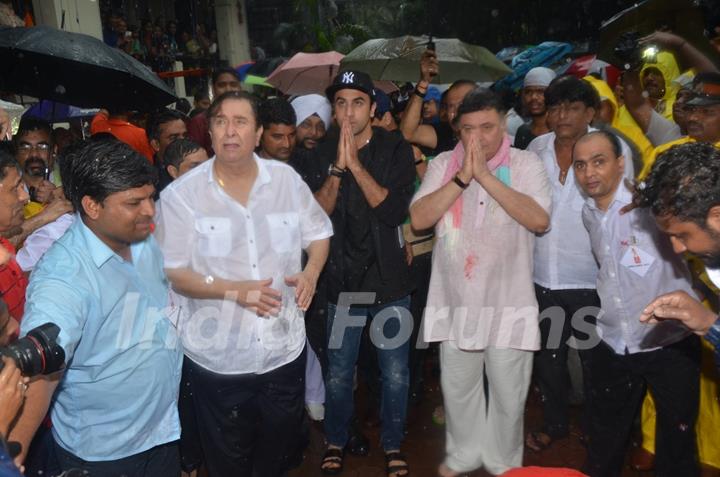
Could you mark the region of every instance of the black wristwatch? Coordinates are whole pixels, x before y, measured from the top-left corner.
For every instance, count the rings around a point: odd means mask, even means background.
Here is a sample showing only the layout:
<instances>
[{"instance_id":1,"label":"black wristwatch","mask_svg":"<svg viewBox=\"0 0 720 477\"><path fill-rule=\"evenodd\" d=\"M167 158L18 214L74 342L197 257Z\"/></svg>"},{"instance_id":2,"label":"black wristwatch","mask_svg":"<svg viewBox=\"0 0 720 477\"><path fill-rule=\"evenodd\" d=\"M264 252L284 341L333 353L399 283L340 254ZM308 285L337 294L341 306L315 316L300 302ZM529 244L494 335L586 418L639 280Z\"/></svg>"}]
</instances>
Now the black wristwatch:
<instances>
[{"instance_id":1,"label":"black wristwatch","mask_svg":"<svg viewBox=\"0 0 720 477\"><path fill-rule=\"evenodd\" d=\"M462 189L465 190L471 184L463 182L458 176L457 174L453 177L452 181Z\"/></svg>"},{"instance_id":2,"label":"black wristwatch","mask_svg":"<svg viewBox=\"0 0 720 477\"><path fill-rule=\"evenodd\" d=\"M333 164L331 164L328 169L328 174L339 178L342 178L344 174L346 171L345 169L341 169Z\"/></svg>"}]
</instances>

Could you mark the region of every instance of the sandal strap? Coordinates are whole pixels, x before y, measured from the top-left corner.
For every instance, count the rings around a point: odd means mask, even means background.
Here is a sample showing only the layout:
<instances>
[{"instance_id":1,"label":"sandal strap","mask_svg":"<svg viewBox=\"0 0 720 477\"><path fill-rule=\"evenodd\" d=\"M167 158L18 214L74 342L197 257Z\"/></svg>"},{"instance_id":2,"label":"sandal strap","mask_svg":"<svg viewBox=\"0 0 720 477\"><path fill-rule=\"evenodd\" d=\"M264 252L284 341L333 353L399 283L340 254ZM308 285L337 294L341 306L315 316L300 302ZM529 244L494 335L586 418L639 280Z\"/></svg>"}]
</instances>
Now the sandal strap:
<instances>
[{"instance_id":1,"label":"sandal strap","mask_svg":"<svg viewBox=\"0 0 720 477\"><path fill-rule=\"evenodd\" d=\"M338 460L342 461L344 457L344 453L343 449L335 448L328 448L325 452L322 459L324 463L325 460L335 462Z\"/></svg>"},{"instance_id":2,"label":"sandal strap","mask_svg":"<svg viewBox=\"0 0 720 477\"><path fill-rule=\"evenodd\" d=\"M401 475L404 477L409 475L409 466L405 457L402 453L396 451L385 454L386 466L386 471L387 475L394 474L405 471L406 473ZM399 461L404 462L401 464L389 465L393 461Z\"/></svg>"},{"instance_id":3,"label":"sandal strap","mask_svg":"<svg viewBox=\"0 0 720 477\"><path fill-rule=\"evenodd\" d=\"M394 451L385 454L385 458L386 462L389 462L395 460L403 461L407 462L407 460L404 455L400 452L398 451Z\"/></svg>"}]
</instances>

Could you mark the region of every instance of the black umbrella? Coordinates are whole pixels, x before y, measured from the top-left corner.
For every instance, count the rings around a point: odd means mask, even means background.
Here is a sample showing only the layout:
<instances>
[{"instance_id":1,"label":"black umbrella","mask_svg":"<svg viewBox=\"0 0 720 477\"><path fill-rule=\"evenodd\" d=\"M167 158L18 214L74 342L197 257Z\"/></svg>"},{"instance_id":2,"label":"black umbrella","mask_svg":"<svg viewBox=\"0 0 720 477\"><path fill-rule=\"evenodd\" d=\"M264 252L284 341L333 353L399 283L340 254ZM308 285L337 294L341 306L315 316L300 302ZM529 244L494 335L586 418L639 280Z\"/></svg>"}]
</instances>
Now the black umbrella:
<instances>
[{"instance_id":1,"label":"black umbrella","mask_svg":"<svg viewBox=\"0 0 720 477\"><path fill-rule=\"evenodd\" d=\"M661 29L668 29L682 37L713 60L717 58L716 53L702 33L704 24L702 12L693 0L645 0L622 11L603 23L600 30L600 45L598 53L599 58L615 65L621 65L626 62L617 57L613 51L621 35L626 32L635 31L642 36L647 35Z\"/></svg>"},{"instance_id":2,"label":"black umbrella","mask_svg":"<svg viewBox=\"0 0 720 477\"><path fill-rule=\"evenodd\" d=\"M147 110L166 105L177 100L172 90L149 68L119 49L111 47L91 36L68 32L43 26L27 28L0 28L0 90L52 100L81 107L101 107L134 110Z\"/></svg>"}]
</instances>

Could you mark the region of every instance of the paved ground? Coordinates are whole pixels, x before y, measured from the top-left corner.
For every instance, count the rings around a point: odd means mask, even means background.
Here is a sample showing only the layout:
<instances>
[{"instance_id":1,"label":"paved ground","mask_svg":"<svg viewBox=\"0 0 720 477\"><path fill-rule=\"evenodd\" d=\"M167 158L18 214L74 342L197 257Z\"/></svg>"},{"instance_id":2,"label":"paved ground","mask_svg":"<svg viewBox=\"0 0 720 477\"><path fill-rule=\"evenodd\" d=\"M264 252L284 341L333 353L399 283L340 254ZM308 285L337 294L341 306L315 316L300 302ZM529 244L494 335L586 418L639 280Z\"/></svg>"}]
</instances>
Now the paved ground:
<instances>
[{"instance_id":1,"label":"paved ground","mask_svg":"<svg viewBox=\"0 0 720 477\"><path fill-rule=\"evenodd\" d=\"M409 409L407 435L403 450L407 455L413 477L436 477L436 469L443 456L444 442L444 428L432 423L432 413L436 406L441 404L441 394L436 379L429 370L426 374L429 384L426 397L420 404ZM540 453L535 453L529 450L525 452L524 464L551 467L566 467L578 469L582 465L585 455L585 449L579 440L576 428L569 438L556 441L550 448ZM375 425L363 424L363 432L370 438L372 447L369 457L346 456L345 470L341 475L345 477L385 477L383 453L379 446L379 428ZM288 477L317 477L322 475L319 469L319 465L324 448L322 428L319 424L311 429L311 445L305 453L305 461L302 467L290 473ZM531 392L526 411L526 429L535 429L539 427L541 420L540 402L536 393ZM627 467L623 472L622 477L650 477L653 473L640 473ZM475 473L470 477L487 477L491 475L481 471ZM703 472L703 477L719 476L720 472ZM364 408L362 388L359 393L360 409ZM577 409L572 409L573 421L576 421Z\"/></svg>"}]
</instances>

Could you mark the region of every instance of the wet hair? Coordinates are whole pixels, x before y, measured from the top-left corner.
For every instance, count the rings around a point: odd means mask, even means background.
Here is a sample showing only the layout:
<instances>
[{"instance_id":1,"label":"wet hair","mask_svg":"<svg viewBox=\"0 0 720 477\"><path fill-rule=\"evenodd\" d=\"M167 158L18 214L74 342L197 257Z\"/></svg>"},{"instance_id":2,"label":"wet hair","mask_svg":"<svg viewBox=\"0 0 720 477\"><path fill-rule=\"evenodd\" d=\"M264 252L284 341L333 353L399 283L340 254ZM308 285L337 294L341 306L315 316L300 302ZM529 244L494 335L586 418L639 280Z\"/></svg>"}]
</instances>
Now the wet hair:
<instances>
[{"instance_id":1,"label":"wet hair","mask_svg":"<svg viewBox=\"0 0 720 477\"><path fill-rule=\"evenodd\" d=\"M7 176L9 168L15 168L21 176L23 171L13 155L7 151L3 150L0 150L0 181L5 179Z\"/></svg>"},{"instance_id":2,"label":"wet hair","mask_svg":"<svg viewBox=\"0 0 720 477\"><path fill-rule=\"evenodd\" d=\"M606 139L610 143L613 153L617 159L619 157L622 155L622 146L619 138L613 133L607 130L599 129L600 130L592 131L587 133L581 137L576 141L575 145L580 142L591 138L596 136L600 136Z\"/></svg>"},{"instance_id":3,"label":"wet hair","mask_svg":"<svg viewBox=\"0 0 720 477\"><path fill-rule=\"evenodd\" d=\"M180 166L187 155L195 152L201 149L201 146L190 139L182 138L174 141L167 147L163 161L165 166L171 165L179 169Z\"/></svg>"},{"instance_id":4,"label":"wet hair","mask_svg":"<svg viewBox=\"0 0 720 477\"><path fill-rule=\"evenodd\" d=\"M219 79L223 74L230 74L234 76L238 81L241 81L240 75L238 73L235 69L227 67L223 67L217 69L213 71L212 76L212 84L214 85Z\"/></svg>"},{"instance_id":5,"label":"wet hair","mask_svg":"<svg viewBox=\"0 0 720 477\"><path fill-rule=\"evenodd\" d=\"M209 120L216 116L223 102L227 100L243 100L250 103L257 130L261 126L259 118L258 105L258 99L253 95L243 91L229 91L224 93L215 99L207 110L206 112L208 120Z\"/></svg>"},{"instance_id":6,"label":"wet hair","mask_svg":"<svg viewBox=\"0 0 720 477\"><path fill-rule=\"evenodd\" d=\"M178 120L184 121L187 118L179 111L167 108L164 108L153 113L148 119L146 127L146 134L149 141L160 139L161 129L162 125Z\"/></svg>"},{"instance_id":7,"label":"wet hair","mask_svg":"<svg viewBox=\"0 0 720 477\"><path fill-rule=\"evenodd\" d=\"M282 124L290 126L296 126L296 114L292 106L283 98L272 98L266 100L260 105L259 112L260 120L264 128L268 128L272 124Z\"/></svg>"},{"instance_id":8,"label":"wet hair","mask_svg":"<svg viewBox=\"0 0 720 477\"><path fill-rule=\"evenodd\" d=\"M64 154L60 170L65 195L77 211L84 215L82 204L83 197L88 196L97 202L102 203L111 194L155 183L157 179L157 170L149 163L145 157L132 149L126 144L119 141L106 141L87 141L72 147Z\"/></svg>"},{"instance_id":9,"label":"wet hair","mask_svg":"<svg viewBox=\"0 0 720 477\"><path fill-rule=\"evenodd\" d=\"M582 102L586 107L598 110L600 105L600 99L598 94L594 87L588 82L571 75L565 75L556 78L549 84L544 93L545 103L547 108L566 102Z\"/></svg>"},{"instance_id":10,"label":"wet hair","mask_svg":"<svg viewBox=\"0 0 720 477\"><path fill-rule=\"evenodd\" d=\"M505 107L501 98L495 93L489 89L476 87L473 91L468 92L458 107L454 122L458 123L462 115L484 110L492 109L496 111L499 115L503 116L505 112Z\"/></svg>"},{"instance_id":11,"label":"wet hair","mask_svg":"<svg viewBox=\"0 0 720 477\"><path fill-rule=\"evenodd\" d=\"M115 142L119 141L114 135L109 132L99 132L92 135L88 139L89 141L96 142L108 141Z\"/></svg>"},{"instance_id":12,"label":"wet hair","mask_svg":"<svg viewBox=\"0 0 720 477\"><path fill-rule=\"evenodd\" d=\"M51 127L50 123L40 118L34 117L28 116L30 117L23 117L20 121L18 128L17 134L14 136L18 139L25 134L29 132L36 131L42 131L47 133L50 138L50 142L52 142L53 132L52 125Z\"/></svg>"},{"instance_id":13,"label":"wet hair","mask_svg":"<svg viewBox=\"0 0 720 477\"><path fill-rule=\"evenodd\" d=\"M453 82L450 86L446 91L448 91L457 87L462 86L471 86L476 89L477 85L478 84L471 80L465 79L461 79Z\"/></svg>"},{"instance_id":14,"label":"wet hair","mask_svg":"<svg viewBox=\"0 0 720 477\"><path fill-rule=\"evenodd\" d=\"M689 143L675 146L660 154L644 182L644 186L638 187L639 204L644 207L649 207L655 216L672 216L682 221L691 221L705 229L707 216L711 208L720 205L720 150L709 143Z\"/></svg>"}]
</instances>

